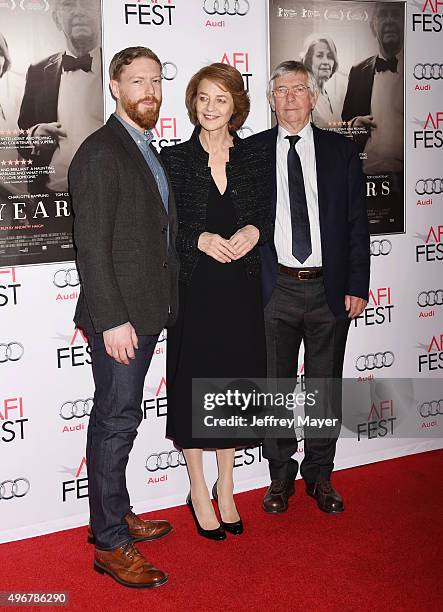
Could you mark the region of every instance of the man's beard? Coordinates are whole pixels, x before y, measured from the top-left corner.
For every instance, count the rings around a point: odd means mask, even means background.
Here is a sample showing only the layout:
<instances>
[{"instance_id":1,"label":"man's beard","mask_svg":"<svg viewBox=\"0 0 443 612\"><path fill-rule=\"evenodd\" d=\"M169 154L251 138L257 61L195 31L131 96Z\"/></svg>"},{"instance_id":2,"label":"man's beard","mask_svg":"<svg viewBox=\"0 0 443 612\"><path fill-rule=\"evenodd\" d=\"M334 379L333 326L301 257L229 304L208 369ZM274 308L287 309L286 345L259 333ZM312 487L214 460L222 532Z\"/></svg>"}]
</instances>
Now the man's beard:
<instances>
[{"instance_id":1,"label":"man's beard","mask_svg":"<svg viewBox=\"0 0 443 612\"><path fill-rule=\"evenodd\" d=\"M121 101L124 110L130 119L136 123L140 127L144 129L152 129L156 124L159 116L160 106L160 101L154 96L147 96L134 102L133 102L126 98L122 97ZM149 102L155 102L155 108L145 108L140 111L139 104L146 101Z\"/></svg>"}]
</instances>

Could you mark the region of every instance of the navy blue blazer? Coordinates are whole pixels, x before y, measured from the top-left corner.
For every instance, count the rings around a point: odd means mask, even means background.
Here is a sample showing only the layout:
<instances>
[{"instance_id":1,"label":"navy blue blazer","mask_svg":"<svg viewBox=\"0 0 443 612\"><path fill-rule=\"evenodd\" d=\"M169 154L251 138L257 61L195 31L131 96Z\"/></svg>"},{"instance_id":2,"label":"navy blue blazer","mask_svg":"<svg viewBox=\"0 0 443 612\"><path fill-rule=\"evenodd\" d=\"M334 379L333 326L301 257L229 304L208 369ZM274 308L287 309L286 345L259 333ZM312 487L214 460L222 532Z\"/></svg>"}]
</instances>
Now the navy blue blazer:
<instances>
[{"instance_id":1,"label":"navy blue blazer","mask_svg":"<svg viewBox=\"0 0 443 612\"><path fill-rule=\"evenodd\" d=\"M347 294L367 300L369 290L370 258L369 230L365 189L365 181L357 149L354 143L347 138L334 132L319 129L313 125L314 144L315 148L322 257L323 279L328 305L337 317L345 313L344 299ZM262 267L262 286L264 305L268 302L276 284L278 265L275 247L272 240L260 248ZM272 217L275 223L277 192L276 169L276 147L278 127L251 136L258 144L267 144L272 166Z\"/></svg>"}]
</instances>

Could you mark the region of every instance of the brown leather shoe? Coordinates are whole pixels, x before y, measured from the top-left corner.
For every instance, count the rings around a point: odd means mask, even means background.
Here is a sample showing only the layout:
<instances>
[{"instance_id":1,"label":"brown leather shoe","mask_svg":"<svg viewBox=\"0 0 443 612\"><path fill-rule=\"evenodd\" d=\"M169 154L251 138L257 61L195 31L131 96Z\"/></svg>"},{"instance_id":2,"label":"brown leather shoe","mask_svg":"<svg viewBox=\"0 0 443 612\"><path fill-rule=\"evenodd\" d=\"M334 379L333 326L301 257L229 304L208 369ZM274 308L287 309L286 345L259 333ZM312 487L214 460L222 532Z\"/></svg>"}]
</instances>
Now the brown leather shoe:
<instances>
[{"instance_id":1,"label":"brown leather shoe","mask_svg":"<svg viewBox=\"0 0 443 612\"><path fill-rule=\"evenodd\" d=\"M102 574L107 574L120 584L124 586L136 588L151 588L160 586L166 583L168 579L167 574L151 565L146 559L135 547L131 541L122 546L111 550L105 550L95 549L94 570Z\"/></svg>"},{"instance_id":2,"label":"brown leather shoe","mask_svg":"<svg viewBox=\"0 0 443 612\"><path fill-rule=\"evenodd\" d=\"M332 487L331 483L328 479L327 481L318 481L314 483L306 483L306 490L307 494L316 499L319 509L327 513L339 513L344 511L344 507L343 500L340 494Z\"/></svg>"},{"instance_id":3,"label":"brown leather shoe","mask_svg":"<svg viewBox=\"0 0 443 612\"><path fill-rule=\"evenodd\" d=\"M141 520L136 514L130 511L124 517L127 523L128 523L129 533L134 542L157 540L165 536L171 532L173 528L169 522L164 520ZM88 543L95 544L95 540L90 523L88 526Z\"/></svg>"},{"instance_id":4,"label":"brown leather shoe","mask_svg":"<svg viewBox=\"0 0 443 612\"><path fill-rule=\"evenodd\" d=\"M294 480L272 480L271 483L266 492L263 501L263 508L265 512L272 513L284 513L288 508L288 498L293 495L295 491Z\"/></svg>"}]
</instances>

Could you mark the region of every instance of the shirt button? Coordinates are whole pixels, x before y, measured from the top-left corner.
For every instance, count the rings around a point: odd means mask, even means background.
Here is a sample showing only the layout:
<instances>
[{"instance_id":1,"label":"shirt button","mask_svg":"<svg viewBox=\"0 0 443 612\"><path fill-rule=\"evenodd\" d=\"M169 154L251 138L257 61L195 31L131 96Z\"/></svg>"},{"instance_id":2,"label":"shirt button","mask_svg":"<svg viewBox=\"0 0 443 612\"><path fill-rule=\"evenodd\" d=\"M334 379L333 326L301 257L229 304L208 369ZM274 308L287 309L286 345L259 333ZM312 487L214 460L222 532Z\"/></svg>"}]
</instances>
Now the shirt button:
<instances>
[{"instance_id":1,"label":"shirt button","mask_svg":"<svg viewBox=\"0 0 443 612\"><path fill-rule=\"evenodd\" d=\"M165 234L167 231L167 227L163 227L161 231L162 231L162 234Z\"/></svg>"}]
</instances>

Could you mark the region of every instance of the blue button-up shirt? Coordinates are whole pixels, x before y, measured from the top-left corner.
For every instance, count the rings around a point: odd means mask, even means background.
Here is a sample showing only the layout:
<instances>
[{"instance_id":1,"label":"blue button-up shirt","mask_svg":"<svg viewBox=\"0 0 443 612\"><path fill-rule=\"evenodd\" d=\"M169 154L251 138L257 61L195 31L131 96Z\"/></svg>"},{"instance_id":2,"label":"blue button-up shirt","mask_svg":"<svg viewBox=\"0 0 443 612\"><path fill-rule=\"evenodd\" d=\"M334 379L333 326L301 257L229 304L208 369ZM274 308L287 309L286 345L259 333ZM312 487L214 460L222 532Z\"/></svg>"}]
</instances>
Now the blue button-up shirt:
<instances>
[{"instance_id":1,"label":"blue button-up shirt","mask_svg":"<svg viewBox=\"0 0 443 612\"><path fill-rule=\"evenodd\" d=\"M114 112L115 117L122 123L138 146L156 181L164 207L168 212L169 189L167 179L163 168L156 156L150 145L154 138L151 130L146 130L142 133L128 123Z\"/></svg>"}]
</instances>

